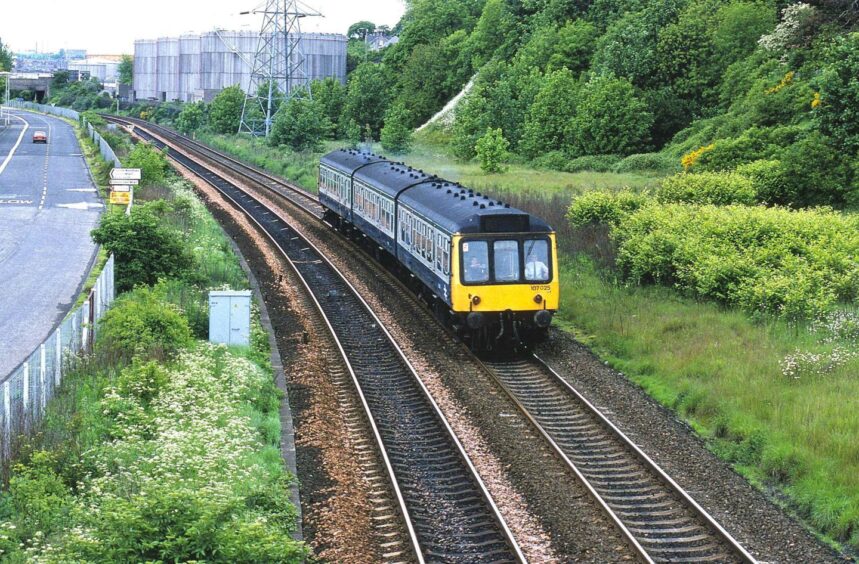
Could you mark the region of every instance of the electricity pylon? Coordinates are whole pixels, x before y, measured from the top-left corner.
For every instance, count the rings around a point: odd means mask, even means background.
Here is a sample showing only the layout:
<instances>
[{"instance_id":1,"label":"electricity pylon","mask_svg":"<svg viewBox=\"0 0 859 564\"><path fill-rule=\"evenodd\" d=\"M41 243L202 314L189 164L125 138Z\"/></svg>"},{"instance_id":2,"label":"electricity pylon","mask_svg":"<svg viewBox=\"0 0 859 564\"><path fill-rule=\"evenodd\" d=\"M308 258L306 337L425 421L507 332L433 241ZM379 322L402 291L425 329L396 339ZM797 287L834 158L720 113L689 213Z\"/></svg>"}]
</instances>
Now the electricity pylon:
<instances>
[{"instance_id":1,"label":"electricity pylon","mask_svg":"<svg viewBox=\"0 0 859 564\"><path fill-rule=\"evenodd\" d=\"M300 19L309 16L320 16L321 14L307 7L297 0L267 0L263 7L245 13L262 13L263 19L249 84L244 103L239 131L258 136L268 136L277 113L289 98L303 91L309 92L307 76L304 65L305 59L301 44Z\"/></svg>"}]
</instances>

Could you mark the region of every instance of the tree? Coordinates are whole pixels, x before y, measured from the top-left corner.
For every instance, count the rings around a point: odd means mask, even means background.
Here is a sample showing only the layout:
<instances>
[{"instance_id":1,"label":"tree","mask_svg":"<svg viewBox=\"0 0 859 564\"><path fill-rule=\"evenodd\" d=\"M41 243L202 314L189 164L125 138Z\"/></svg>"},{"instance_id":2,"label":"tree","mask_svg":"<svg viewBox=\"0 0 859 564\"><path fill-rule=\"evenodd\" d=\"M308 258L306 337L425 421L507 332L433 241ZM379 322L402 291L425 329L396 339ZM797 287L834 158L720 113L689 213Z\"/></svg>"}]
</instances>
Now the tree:
<instances>
[{"instance_id":1,"label":"tree","mask_svg":"<svg viewBox=\"0 0 859 564\"><path fill-rule=\"evenodd\" d=\"M508 149L509 143L504 137L501 129L497 128L496 129L488 128L485 135L478 140L475 149L482 170L487 173L500 173L506 170L504 164L509 157Z\"/></svg>"},{"instance_id":2,"label":"tree","mask_svg":"<svg viewBox=\"0 0 859 564\"><path fill-rule=\"evenodd\" d=\"M11 70L12 65L12 61L11 54L7 47L3 43L0 38L0 71L7 71Z\"/></svg>"},{"instance_id":3,"label":"tree","mask_svg":"<svg viewBox=\"0 0 859 564\"><path fill-rule=\"evenodd\" d=\"M376 30L376 25L369 21L360 21L353 24L348 28L347 35L348 38L364 41L368 35L374 33Z\"/></svg>"},{"instance_id":4,"label":"tree","mask_svg":"<svg viewBox=\"0 0 859 564\"><path fill-rule=\"evenodd\" d=\"M385 115L385 123L381 133L381 143L383 148L391 153L398 154L406 153L410 149L412 141L412 133L410 125L411 119L408 111L403 103L399 102L392 105Z\"/></svg>"},{"instance_id":5,"label":"tree","mask_svg":"<svg viewBox=\"0 0 859 564\"><path fill-rule=\"evenodd\" d=\"M391 96L390 91L391 81L385 66L381 64L369 63L363 63L354 71L349 80L348 89L343 116L346 122L353 119L356 123L369 126L373 139L377 139L382 127L385 113L390 103Z\"/></svg>"},{"instance_id":6,"label":"tree","mask_svg":"<svg viewBox=\"0 0 859 564\"><path fill-rule=\"evenodd\" d=\"M102 216L99 227L93 230L91 235L94 242L103 246L108 253L114 254L117 263L116 286L119 292L127 291L139 285L152 285L158 282L159 278L183 275L189 271L193 263L193 259L179 233L164 226L162 221L148 205L134 207L130 216L120 213L107 213Z\"/></svg>"},{"instance_id":7,"label":"tree","mask_svg":"<svg viewBox=\"0 0 859 564\"><path fill-rule=\"evenodd\" d=\"M237 133L240 125L245 96L238 84L224 89L218 94L210 104L209 115L209 123L211 127L215 132L225 134L232 134Z\"/></svg>"},{"instance_id":8,"label":"tree","mask_svg":"<svg viewBox=\"0 0 859 564\"><path fill-rule=\"evenodd\" d=\"M332 126L319 103L301 94L292 97L276 118L268 141L271 146L286 145L295 151L316 150L321 144L322 140L328 136Z\"/></svg>"},{"instance_id":9,"label":"tree","mask_svg":"<svg viewBox=\"0 0 859 564\"><path fill-rule=\"evenodd\" d=\"M69 84L70 75L69 71L58 71L53 74L51 82L51 86L52 90L58 90L62 89Z\"/></svg>"},{"instance_id":10,"label":"tree","mask_svg":"<svg viewBox=\"0 0 859 564\"><path fill-rule=\"evenodd\" d=\"M205 122L205 103L201 102L185 104L182 110L176 120L176 125L179 131L188 135L202 127Z\"/></svg>"},{"instance_id":11,"label":"tree","mask_svg":"<svg viewBox=\"0 0 859 564\"><path fill-rule=\"evenodd\" d=\"M123 55L120 63L118 67L119 79L119 84L131 85L133 82L133 58L129 55Z\"/></svg>"},{"instance_id":12,"label":"tree","mask_svg":"<svg viewBox=\"0 0 859 564\"><path fill-rule=\"evenodd\" d=\"M323 80L319 80L311 82L311 91L313 99L319 104L323 112L332 124L337 124L341 122L344 107L346 98L346 88L335 78L329 77ZM331 133L335 133L333 129Z\"/></svg>"},{"instance_id":13,"label":"tree","mask_svg":"<svg viewBox=\"0 0 859 564\"><path fill-rule=\"evenodd\" d=\"M141 169L141 182L145 184L161 182L168 167L168 163L164 153L147 143L142 142L135 145L135 146L129 154L124 164L128 167Z\"/></svg>"},{"instance_id":14,"label":"tree","mask_svg":"<svg viewBox=\"0 0 859 564\"><path fill-rule=\"evenodd\" d=\"M565 68L546 76L542 87L534 102L529 110L520 147L522 153L529 158L534 158L548 152L557 150L569 153L574 152L575 138L571 125L576 114L580 86L570 70Z\"/></svg>"},{"instance_id":15,"label":"tree","mask_svg":"<svg viewBox=\"0 0 859 564\"><path fill-rule=\"evenodd\" d=\"M627 80L609 75L594 77L582 89L582 94L572 126L579 154L585 155L608 154L629 154L643 150L648 146L650 129L653 123L653 116L648 110L647 105L636 97L632 84Z\"/></svg>"},{"instance_id":16,"label":"tree","mask_svg":"<svg viewBox=\"0 0 859 564\"><path fill-rule=\"evenodd\" d=\"M827 65L818 81L820 92L819 102L815 109L822 132L832 137L843 148L855 155L859 148L859 85L857 78L859 74L859 33L854 33L839 39L831 50L829 58L831 62Z\"/></svg>"},{"instance_id":17,"label":"tree","mask_svg":"<svg viewBox=\"0 0 859 564\"><path fill-rule=\"evenodd\" d=\"M479 66L491 58L497 51L501 51L500 56L501 60L505 60L512 56L515 48L517 36L515 30L517 22L515 16L512 12L510 4L507 0L487 0L476 26L469 39L470 50L475 59L475 67Z\"/></svg>"}]
</instances>

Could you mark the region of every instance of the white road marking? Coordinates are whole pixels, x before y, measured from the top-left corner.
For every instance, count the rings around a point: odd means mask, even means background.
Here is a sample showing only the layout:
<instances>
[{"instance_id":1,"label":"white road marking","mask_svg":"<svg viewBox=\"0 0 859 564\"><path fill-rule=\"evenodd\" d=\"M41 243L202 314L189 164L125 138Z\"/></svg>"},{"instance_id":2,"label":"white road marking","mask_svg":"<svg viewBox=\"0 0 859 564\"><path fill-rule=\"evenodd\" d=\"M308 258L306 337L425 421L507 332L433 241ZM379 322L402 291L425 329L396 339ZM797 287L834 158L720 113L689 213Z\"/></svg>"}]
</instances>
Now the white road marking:
<instances>
[{"instance_id":1,"label":"white road marking","mask_svg":"<svg viewBox=\"0 0 859 564\"><path fill-rule=\"evenodd\" d=\"M16 150L17 150L21 143L25 133L29 127L29 123L21 117L16 115L11 116L20 120L25 124L23 130L22 130L16 143L12 148L4 161L0 166L0 174L2 174L5 169L12 158Z\"/></svg>"},{"instance_id":2,"label":"white road marking","mask_svg":"<svg viewBox=\"0 0 859 564\"><path fill-rule=\"evenodd\" d=\"M70 209L81 210L86 210L90 208L102 208L103 204L99 203L95 203L79 202L81 203L65 204L58 204L57 208L58 207Z\"/></svg>"}]
</instances>

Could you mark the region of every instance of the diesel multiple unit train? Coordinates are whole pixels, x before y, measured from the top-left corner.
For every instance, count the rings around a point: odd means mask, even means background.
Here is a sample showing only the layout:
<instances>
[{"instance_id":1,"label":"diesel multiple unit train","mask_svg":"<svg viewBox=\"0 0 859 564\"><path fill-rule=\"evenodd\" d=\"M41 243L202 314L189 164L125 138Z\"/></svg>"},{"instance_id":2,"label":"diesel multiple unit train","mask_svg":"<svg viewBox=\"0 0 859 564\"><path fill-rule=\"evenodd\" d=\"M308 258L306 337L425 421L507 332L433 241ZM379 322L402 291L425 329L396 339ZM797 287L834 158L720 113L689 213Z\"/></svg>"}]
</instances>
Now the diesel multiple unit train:
<instances>
[{"instance_id":1,"label":"diesel multiple unit train","mask_svg":"<svg viewBox=\"0 0 859 564\"><path fill-rule=\"evenodd\" d=\"M459 185L371 153L345 149L328 153L320 162L318 185L319 200L324 208L326 221L339 229L370 240L382 259L392 262L442 319L453 327L474 349L495 350L532 345L544 336L558 307L559 291L555 232L543 220Z\"/></svg>"}]
</instances>

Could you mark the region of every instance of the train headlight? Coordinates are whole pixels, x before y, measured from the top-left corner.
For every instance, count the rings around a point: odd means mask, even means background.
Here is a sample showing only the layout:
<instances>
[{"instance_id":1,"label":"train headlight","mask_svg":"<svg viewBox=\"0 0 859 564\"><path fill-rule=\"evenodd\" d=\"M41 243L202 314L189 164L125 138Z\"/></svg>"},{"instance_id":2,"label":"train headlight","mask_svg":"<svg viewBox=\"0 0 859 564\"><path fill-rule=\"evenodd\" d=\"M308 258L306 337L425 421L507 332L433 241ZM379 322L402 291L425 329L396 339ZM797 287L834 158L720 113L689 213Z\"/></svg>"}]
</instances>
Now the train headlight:
<instances>
[{"instance_id":1,"label":"train headlight","mask_svg":"<svg viewBox=\"0 0 859 564\"><path fill-rule=\"evenodd\" d=\"M534 322L537 327L542 328L547 328L550 326L553 316L551 312L547 310L541 310L536 312L534 316Z\"/></svg>"},{"instance_id":2,"label":"train headlight","mask_svg":"<svg viewBox=\"0 0 859 564\"><path fill-rule=\"evenodd\" d=\"M471 301L474 306L481 304L481 298L478 296L476 295L471 298Z\"/></svg>"},{"instance_id":3,"label":"train headlight","mask_svg":"<svg viewBox=\"0 0 859 564\"><path fill-rule=\"evenodd\" d=\"M534 297L534 302L538 304L540 304L543 302L543 298L542 295L538 294Z\"/></svg>"}]
</instances>

